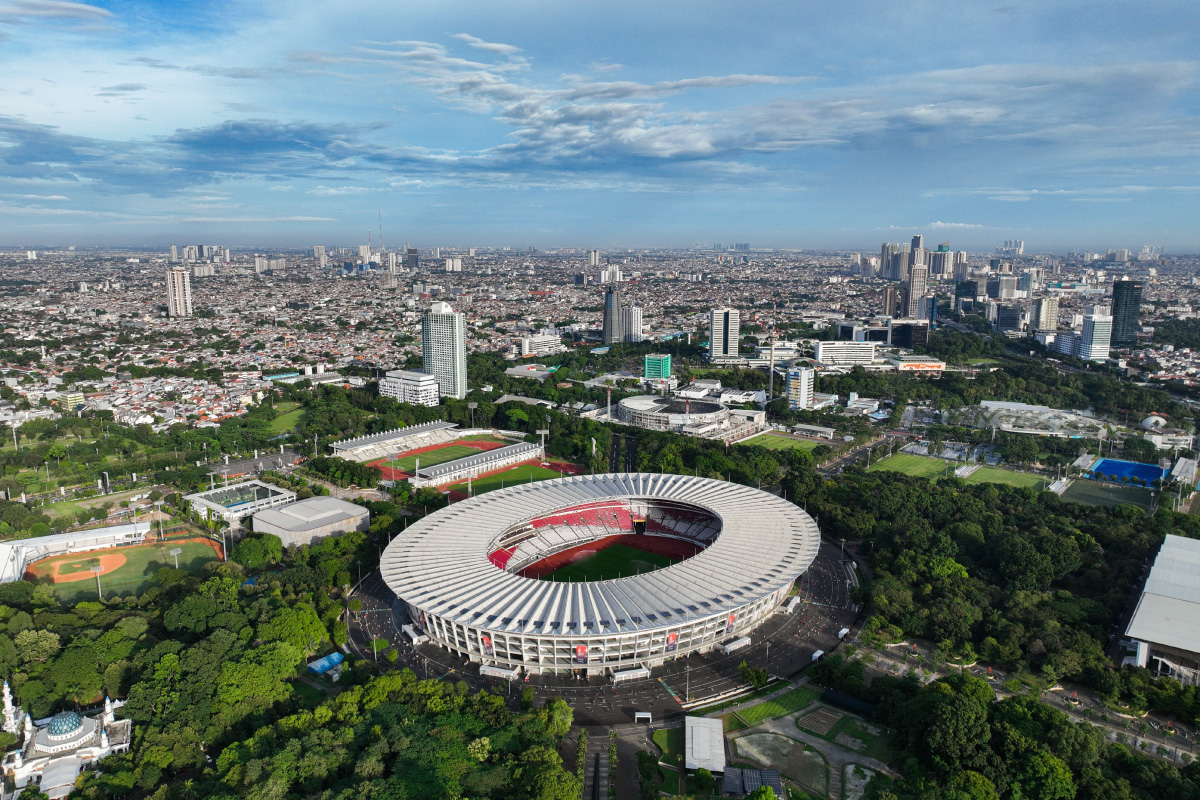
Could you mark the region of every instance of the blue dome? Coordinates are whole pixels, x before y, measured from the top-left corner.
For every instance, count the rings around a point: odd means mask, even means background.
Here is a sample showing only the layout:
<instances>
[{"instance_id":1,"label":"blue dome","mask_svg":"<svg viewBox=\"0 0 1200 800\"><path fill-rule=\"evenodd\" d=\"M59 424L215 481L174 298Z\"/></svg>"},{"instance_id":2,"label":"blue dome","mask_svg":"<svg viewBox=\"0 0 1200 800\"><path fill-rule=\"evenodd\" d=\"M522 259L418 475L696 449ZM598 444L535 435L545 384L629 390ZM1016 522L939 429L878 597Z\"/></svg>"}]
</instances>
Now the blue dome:
<instances>
[{"instance_id":1,"label":"blue dome","mask_svg":"<svg viewBox=\"0 0 1200 800\"><path fill-rule=\"evenodd\" d=\"M48 725L48 731L50 735L58 736L67 735L79 730L82 726L82 720L80 716L73 711L65 711L54 716L50 721Z\"/></svg>"}]
</instances>

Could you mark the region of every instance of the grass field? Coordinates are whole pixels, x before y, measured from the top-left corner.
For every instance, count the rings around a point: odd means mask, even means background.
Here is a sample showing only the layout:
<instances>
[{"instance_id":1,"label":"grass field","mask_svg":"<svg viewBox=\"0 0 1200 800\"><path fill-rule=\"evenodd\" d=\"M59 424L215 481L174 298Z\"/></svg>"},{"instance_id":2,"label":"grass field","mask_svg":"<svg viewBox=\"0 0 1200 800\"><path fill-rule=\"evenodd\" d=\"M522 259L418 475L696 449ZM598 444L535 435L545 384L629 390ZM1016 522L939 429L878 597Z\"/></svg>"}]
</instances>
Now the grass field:
<instances>
[{"instance_id":1,"label":"grass field","mask_svg":"<svg viewBox=\"0 0 1200 800\"><path fill-rule=\"evenodd\" d=\"M299 403L289 402L281 402L275 406L278 416L270 422L270 428L273 433L279 434L291 432L298 423L303 413Z\"/></svg>"},{"instance_id":2,"label":"grass field","mask_svg":"<svg viewBox=\"0 0 1200 800\"><path fill-rule=\"evenodd\" d=\"M118 555L125 559L125 563L109 572L102 573L100 580L105 596L126 596L140 594L153 583L155 571L165 566L175 567L175 559L168 552L176 547L183 551L179 556L179 568L195 573L205 564L218 558L216 551L207 542L193 541L168 541L160 543L65 555L42 560L32 565L31 570L39 578L53 574L56 567L60 574L88 572L102 557ZM51 584L60 601L69 603L96 599L96 582L90 573L85 580Z\"/></svg>"},{"instance_id":3,"label":"grass field","mask_svg":"<svg viewBox=\"0 0 1200 800\"><path fill-rule=\"evenodd\" d=\"M1041 488L1046 481L1043 477L1035 474L1019 472L995 467L982 466L963 481L970 484L985 483L993 483L1006 484L1018 487Z\"/></svg>"},{"instance_id":4,"label":"grass field","mask_svg":"<svg viewBox=\"0 0 1200 800\"><path fill-rule=\"evenodd\" d=\"M574 563L565 566L544 577L544 579L559 582L576 582L598 580L604 578L614 578L649 572L677 562L675 559L624 545L616 544Z\"/></svg>"},{"instance_id":5,"label":"grass field","mask_svg":"<svg viewBox=\"0 0 1200 800\"><path fill-rule=\"evenodd\" d=\"M800 687L770 700L749 707L737 712L738 716L751 727L756 726L767 720L795 712L813 703L818 698L818 693L808 688Z\"/></svg>"},{"instance_id":6,"label":"grass field","mask_svg":"<svg viewBox=\"0 0 1200 800\"><path fill-rule=\"evenodd\" d=\"M653 734L653 741L662 752L659 759L669 764L678 764L682 755L683 739L683 728L676 727L656 730Z\"/></svg>"},{"instance_id":7,"label":"grass field","mask_svg":"<svg viewBox=\"0 0 1200 800\"><path fill-rule=\"evenodd\" d=\"M1101 485L1095 482L1075 479L1062 495L1063 500L1093 506L1113 506L1128 502L1146 510L1150 508L1151 495L1149 490L1131 487Z\"/></svg>"},{"instance_id":8,"label":"grass field","mask_svg":"<svg viewBox=\"0 0 1200 800\"><path fill-rule=\"evenodd\" d=\"M535 482L560 477L560 472L555 469L548 469L535 464L523 464L502 472L472 481L472 492L476 495L497 489L522 483ZM456 488L465 489L466 483L456 484Z\"/></svg>"},{"instance_id":9,"label":"grass field","mask_svg":"<svg viewBox=\"0 0 1200 800\"><path fill-rule=\"evenodd\" d=\"M741 443L745 445L760 445L772 450L782 450L793 449L812 450L822 442L795 439L788 437L770 433L765 433Z\"/></svg>"},{"instance_id":10,"label":"grass field","mask_svg":"<svg viewBox=\"0 0 1200 800\"><path fill-rule=\"evenodd\" d=\"M948 462L938 459L907 454L894 454L870 466L870 471L881 470L896 471L918 477L935 478L946 474Z\"/></svg>"},{"instance_id":11,"label":"grass field","mask_svg":"<svg viewBox=\"0 0 1200 800\"><path fill-rule=\"evenodd\" d=\"M418 459L423 466L429 467L480 453L478 449L461 444L454 444L439 449L425 452L417 455L407 456L386 462L384 465L393 469L409 473L413 473Z\"/></svg>"}]
</instances>

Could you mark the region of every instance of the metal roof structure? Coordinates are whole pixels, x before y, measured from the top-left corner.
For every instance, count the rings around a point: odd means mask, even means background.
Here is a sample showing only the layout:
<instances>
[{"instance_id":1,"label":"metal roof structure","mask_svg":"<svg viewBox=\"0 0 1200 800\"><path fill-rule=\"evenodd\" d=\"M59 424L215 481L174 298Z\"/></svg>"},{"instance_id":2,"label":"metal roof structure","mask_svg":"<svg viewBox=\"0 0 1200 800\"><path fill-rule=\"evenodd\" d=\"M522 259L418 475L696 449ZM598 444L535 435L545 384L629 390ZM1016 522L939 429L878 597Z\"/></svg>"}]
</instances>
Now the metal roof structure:
<instances>
[{"instance_id":1,"label":"metal roof structure","mask_svg":"<svg viewBox=\"0 0 1200 800\"><path fill-rule=\"evenodd\" d=\"M600 635L668 628L746 605L789 586L815 559L821 542L818 527L810 516L787 500L756 489L713 479L678 475L625 473L561 478L506 488L453 504L411 526L394 538L384 553L380 567L385 582L404 601L448 621L491 631L556 636ZM619 579L577 583L563 583L521 577L497 567L488 557L500 535L539 517L576 506L605 500L664 501L694 505L721 520L721 531L712 544L698 555L656 571Z\"/></svg>"},{"instance_id":2,"label":"metal roof structure","mask_svg":"<svg viewBox=\"0 0 1200 800\"><path fill-rule=\"evenodd\" d=\"M254 514L255 525L266 523L285 530L302 532L320 528L335 523L363 517L369 513L365 507L334 498L321 496L298 501L282 507L264 510Z\"/></svg>"},{"instance_id":3,"label":"metal roof structure","mask_svg":"<svg viewBox=\"0 0 1200 800\"><path fill-rule=\"evenodd\" d=\"M718 718L685 716L685 770L694 771L703 768L714 774L724 774L726 761L725 756L723 722ZM754 777L758 777L757 770L752 770ZM743 771L743 781L747 776L747 771Z\"/></svg>"},{"instance_id":4,"label":"metal roof structure","mask_svg":"<svg viewBox=\"0 0 1200 800\"><path fill-rule=\"evenodd\" d=\"M448 462L422 468L416 473L419 477L435 482L440 478L453 475L464 470L492 467L498 462L505 462L515 458L533 458L540 454L541 446L535 443L522 442L516 444L485 451Z\"/></svg>"},{"instance_id":5,"label":"metal roof structure","mask_svg":"<svg viewBox=\"0 0 1200 800\"><path fill-rule=\"evenodd\" d=\"M1200 652L1200 540L1171 535L1167 535L1147 579L1140 599L1125 634L1134 639L1195 653Z\"/></svg>"},{"instance_id":6,"label":"metal roof structure","mask_svg":"<svg viewBox=\"0 0 1200 800\"><path fill-rule=\"evenodd\" d=\"M425 434L457 428L458 424L438 420L431 422L333 442L329 445L336 455L344 451L349 451L373 446L389 444Z\"/></svg>"}]
</instances>

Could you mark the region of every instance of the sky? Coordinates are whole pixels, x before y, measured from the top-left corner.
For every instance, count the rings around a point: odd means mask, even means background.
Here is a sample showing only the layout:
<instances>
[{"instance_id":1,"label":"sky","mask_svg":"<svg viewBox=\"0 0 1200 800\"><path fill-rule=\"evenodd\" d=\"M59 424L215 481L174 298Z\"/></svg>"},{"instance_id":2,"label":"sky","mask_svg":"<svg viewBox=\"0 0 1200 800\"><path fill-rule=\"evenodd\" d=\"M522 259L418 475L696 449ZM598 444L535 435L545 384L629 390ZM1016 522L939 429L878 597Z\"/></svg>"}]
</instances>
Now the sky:
<instances>
[{"instance_id":1,"label":"sky","mask_svg":"<svg viewBox=\"0 0 1200 800\"><path fill-rule=\"evenodd\" d=\"M289 247L379 242L394 246L678 247L700 242L748 242L754 247L876 249L919 233L957 249L986 250L1017 237L1034 253L1158 245L1176 253L1200 252L1200 5L1193 0L1127 2L876 0L744 2L539 2L150 0L0 0L0 246L166 246L167 242Z\"/></svg>"}]
</instances>

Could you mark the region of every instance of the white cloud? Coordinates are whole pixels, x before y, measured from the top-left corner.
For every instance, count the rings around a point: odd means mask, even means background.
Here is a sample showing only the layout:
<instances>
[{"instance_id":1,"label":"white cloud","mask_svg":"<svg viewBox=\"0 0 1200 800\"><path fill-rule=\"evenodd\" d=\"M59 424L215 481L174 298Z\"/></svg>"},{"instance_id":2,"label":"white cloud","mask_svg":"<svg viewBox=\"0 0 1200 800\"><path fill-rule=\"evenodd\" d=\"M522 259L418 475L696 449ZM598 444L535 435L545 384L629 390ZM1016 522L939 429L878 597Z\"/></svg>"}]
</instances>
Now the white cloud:
<instances>
[{"instance_id":1,"label":"white cloud","mask_svg":"<svg viewBox=\"0 0 1200 800\"><path fill-rule=\"evenodd\" d=\"M113 18L112 12L95 6L58 0L15 0L14 2L0 3L0 22L14 22L32 19L66 20L73 21L98 21Z\"/></svg>"},{"instance_id":2,"label":"white cloud","mask_svg":"<svg viewBox=\"0 0 1200 800\"><path fill-rule=\"evenodd\" d=\"M514 55L521 52L521 48L505 44L489 42L466 33L452 34L452 38L465 42L471 47L502 55Z\"/></svg>"}]
</instances>

